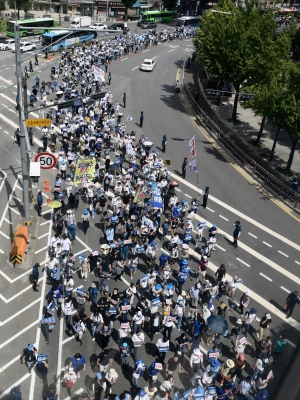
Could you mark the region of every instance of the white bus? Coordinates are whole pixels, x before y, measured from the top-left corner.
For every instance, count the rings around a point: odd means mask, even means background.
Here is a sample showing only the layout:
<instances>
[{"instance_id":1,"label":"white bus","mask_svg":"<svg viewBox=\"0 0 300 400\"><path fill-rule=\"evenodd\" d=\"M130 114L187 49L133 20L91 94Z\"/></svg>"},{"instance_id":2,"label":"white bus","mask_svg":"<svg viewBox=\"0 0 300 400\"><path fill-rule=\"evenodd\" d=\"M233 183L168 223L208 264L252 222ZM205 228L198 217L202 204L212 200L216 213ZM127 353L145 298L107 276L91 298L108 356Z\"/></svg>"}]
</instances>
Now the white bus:
<instances>
[{"instance_id":1,"label":"white bus","mask_svg":"<svg viewBox=\"0 0 300 400\"><path fill-rule=\"evenodd\" d=\"M199 25L200 17L198 16L182 16L184 17L177 18L175 22L175 25L178 26L197 26Z\"/></svg>"}]
</instances>

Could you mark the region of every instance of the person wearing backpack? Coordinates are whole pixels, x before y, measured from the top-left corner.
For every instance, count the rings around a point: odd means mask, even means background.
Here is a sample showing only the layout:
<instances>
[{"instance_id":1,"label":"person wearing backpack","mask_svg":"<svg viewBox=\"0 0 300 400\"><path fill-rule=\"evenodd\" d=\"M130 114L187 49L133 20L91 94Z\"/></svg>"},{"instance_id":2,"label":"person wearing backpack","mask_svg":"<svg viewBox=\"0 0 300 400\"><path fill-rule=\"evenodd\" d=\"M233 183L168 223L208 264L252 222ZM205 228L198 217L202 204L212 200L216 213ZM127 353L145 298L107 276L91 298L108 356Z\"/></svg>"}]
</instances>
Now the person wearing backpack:
<instances>
[{"instance_id":1,"label":"person wearing backpack","mask_svg":"<svg viewBox=\"0 0 300 400\"><path fill-rule=\"evenodd\" d=\"M15 387L11 390L10 397L12 400L22 400L22 394L20 390L20 386L17 386Z\"/></svg>"},{"instance_id":2,"label":"person wearing backpack","mask_svg":"<svg viewBox=\"0 0 300 400\"><path fill-rule=\"evenodd\" d=\"M53 383L49 386L49 390L47 396L47 400L58 400L59 398L59 394L57 389L54 383Z\"/></svg>"}]
</instances>

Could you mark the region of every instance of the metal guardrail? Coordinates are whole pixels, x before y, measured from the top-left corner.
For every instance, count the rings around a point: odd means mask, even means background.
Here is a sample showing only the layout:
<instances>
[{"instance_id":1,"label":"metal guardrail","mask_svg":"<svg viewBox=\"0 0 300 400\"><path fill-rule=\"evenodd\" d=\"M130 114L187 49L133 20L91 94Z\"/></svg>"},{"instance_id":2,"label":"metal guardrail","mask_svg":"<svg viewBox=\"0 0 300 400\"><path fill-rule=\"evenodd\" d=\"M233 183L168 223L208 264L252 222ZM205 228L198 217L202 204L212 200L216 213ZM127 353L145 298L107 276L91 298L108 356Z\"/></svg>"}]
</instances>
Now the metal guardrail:
<instances>
[{"instance_id":1,"label":"metal guardrail","mask_svg":"<svg viewBox=\"0 0 300 400\"><path fill-rule=\"evenodd\" d=\"M288 206L300 214L300 195L277 178L266 170L259 164L250 157L231 139L229 135L223 132L208 116L195 101L184 81L184 67L182 67L179 73L179 77L181 84L181 92L189 104L191 110L197 120L204 126L211 136L225 147L237 160L242 167L260 184L267 188L276 196Z\"/></svg>"}]
</instances>

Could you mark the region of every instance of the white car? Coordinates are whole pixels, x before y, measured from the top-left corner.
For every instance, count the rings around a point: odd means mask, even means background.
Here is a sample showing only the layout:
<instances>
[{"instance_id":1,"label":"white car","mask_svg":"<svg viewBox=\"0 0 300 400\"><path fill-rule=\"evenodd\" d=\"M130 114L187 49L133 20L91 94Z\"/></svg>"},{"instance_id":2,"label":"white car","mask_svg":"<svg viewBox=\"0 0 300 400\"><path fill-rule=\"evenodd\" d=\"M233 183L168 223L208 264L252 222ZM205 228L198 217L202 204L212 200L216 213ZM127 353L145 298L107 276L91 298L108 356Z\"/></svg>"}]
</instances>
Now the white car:
<instances>
[{"instance_id":1,"label":"white car","mask_svg":"<svg viewBox=\"0 0 300 400\"><path fill-rule=\"evenodd\" d=\"M20 42L20 49L21 53L28 51L35 50L36 50L36 45L32 43L28 42ZM14 51L15 53L15 45L13 45L11 49L13 53Z\"/></svg>"},{"instance_id":2,"label":"white car","mask_svg":"<svg viewBox=\"0 0 300 400\"><path fill-rule=\"evenodd\" d=\"M152 59L145 59L142 63L140 69L144 71L153 71L154 67L156 66L156 62Z\"/></svg>"},{"instance_id":3,"label":"white car","mask_svg":"<svg viewBox=\"0 0 300 400\"><path fill-rule=\"evenodd\" d=\"M102 30L107 29L107 25L106 25L102 23L95 23L92 25L88 27L94 30Z\"/></svg>"},{"instance_id":4,"label":"white car","mask_svg":"<svg viewBox=\"0 0 300 400\"><path fill-rule=\"evenodd\" d=\"M13 39L8 39L0 43L0 50L7 50L12 49L12 45L13 47L15 43L15 40Z\"/></svg>"}]
</instances>

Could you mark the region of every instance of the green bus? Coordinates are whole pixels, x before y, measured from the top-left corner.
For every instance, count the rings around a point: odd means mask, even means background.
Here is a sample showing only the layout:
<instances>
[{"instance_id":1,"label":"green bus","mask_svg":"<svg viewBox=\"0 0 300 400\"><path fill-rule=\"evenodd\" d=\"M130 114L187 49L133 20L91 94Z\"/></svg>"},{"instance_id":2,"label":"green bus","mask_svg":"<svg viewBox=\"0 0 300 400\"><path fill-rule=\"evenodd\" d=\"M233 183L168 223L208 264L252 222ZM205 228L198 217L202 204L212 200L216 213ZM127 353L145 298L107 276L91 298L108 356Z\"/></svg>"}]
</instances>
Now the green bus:
<instances>
[{"instance_id":1,"label":"green bus","mask_svg":"<svg viewBox=\"0 0 300 400\"><path fill-rule=\"evenodd\" d=\"M34 35L39 35L47 32L51 30L54 26L54 19L52 18L31 18L33 19L29 19L14 21L9 21L7 24L7 30L6 34L10 37L14 37L14 25L17 21L17 24L25 27L28 26L28 29L23 29L23 27L20 31L20 37L24 37ZM42 29L38 28L39 29L34 29L34 27L43 27Z\"/></svg>"},{"instance_id":2,"label":"green bus","mask_svg":"<svg viewBox=\"0 0 300 400\"><path fill-rule=\"evenodd\" d=\"M173 11L145 11L147 12L143 12L141 18L140 22L150 21L153 22L172 22L174 18L174 14Z\"/></svg>"}]
</instances>

